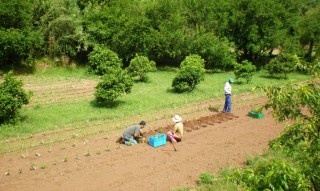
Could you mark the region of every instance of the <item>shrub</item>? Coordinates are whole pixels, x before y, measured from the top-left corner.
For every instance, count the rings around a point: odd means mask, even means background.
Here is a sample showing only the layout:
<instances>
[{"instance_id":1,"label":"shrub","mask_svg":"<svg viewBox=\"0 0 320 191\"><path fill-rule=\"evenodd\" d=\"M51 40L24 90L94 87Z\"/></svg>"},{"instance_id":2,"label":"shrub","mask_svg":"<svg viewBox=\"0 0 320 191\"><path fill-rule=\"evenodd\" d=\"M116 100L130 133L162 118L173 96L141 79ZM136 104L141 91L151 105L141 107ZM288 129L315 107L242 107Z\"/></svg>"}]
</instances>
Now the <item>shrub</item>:
<instances>
[{"instance_id":1,"label":"shrub","mask_svg":"<svg viewBox=\"0 0 320 191\"><path fill-rule=\"evenodd\" d=\"M229 180L233 180L239 184L244 185L248 188L245 190L288 190L286 191L293 190L308 190L309 182L305 178L304 173L303 175L297 166L293 165L290 161L275 159L271 159L267 160L258 160L256 164L254 164L249 168L239 169L235 171L233 175L229 176Z\"/></svg>"},{"instance_id":2,"label":"shrub","mask_svg":"<svg viewBox=\"0 0 320 191\"><path fill-rule=\"evenodd\" d=\"M156 69L156 63L153 61L149 61L148 57L136 55L130 62L129 66L126 68L128 72L128 74L132 77L138 77L140 82L145 82L148 80L147 73L150 72L155 71Z\"/></svg>"},{"instance_id":3,"label":"shrub","mask_svg":"<svg viewBox=\"0 0 320 191\"><path fill-rule=\"evenodd\" d=\"M201 173L199 179L199 185L212 184L213 182L213 175L209 174L211 173L203 172L205 173Z\"/></svg>"},{"instance_id":4,"label":"shrub","mask_svg":"<svg viewBox=\"0 0 320 191\"><path fill-rule=\"evenodd\" d=\"M266 93L269 100L264 106L267 109L271 108L274 116L278 121L290 120L290 125L287 126L285 131L276 139L270 143L271 148L275 150L279 150L283 152L293 159L293 161L297 163L301 170L300 174L304 174L306 179L312 183L313 190L320 190L320 159L319 155L320 145L320 129L319 125L320 105L320 95L319 84L316 79L304 83L290 84L279 87L273 86L265 87L263 88Z\"/></svg>"},{"instance_id":5,"label":"shrub","mask_svg":"<svg viewBox=\"0 0 320 191\"><path fill-rule=\"evenodd\" d=\"M0 65L7 66L10 64L21 64L21 61L25 60L30 61L36 56L37 51L41 50L43 43L42 35L40 33L32 31L15 29L0 29ZM29 64L32 62L26 62Z\"/></svg>"},{"instance_id":6,"label":"shrub","mask_svg":"<svg viewBox=\"0 0 320 191\"><path fill-rule=\"evenodd\" d=\"M98 75L103 75L112 72L112 70L117 69L121 69L122 65L122 61L121 60L116 53L109 49L101 46L96 46L93 51L89 54L89 72L91 72Z\"/></svg>"},{"instance_id":7,"label":"shrub","mask_svg":"<svg viewBox=\"0 0 320 191\"><path fill-rule=\"evenodd\" d=\"M180 68L177 75L173 80L172 85L174 91L179 92L188 91L186 90L192 91L200 82L200 81L204 80L205 69L204 66L204 60L198 55L191 55L186 57L184 61L180 64Z\"/></svg>"},{"instance_id":8,"label":"shrub","mask_svg":"<svg viewBox=\"0 0 320 191\"><path fill-rule=\"evenodd\" d=\"M280 74L284 74L286 76L284 76L287 80L287 74L295 70L295 68L298 62L297 58L295 55L285 54L280 54L275 58L268 64L266 65L266 69L267 69L269 74L274 77L279 77Z\"/></svg>"},{"instance_id":9,"label":"shrub","mask_svg":"<svg viewBox=\"0 0 320 191\"><path fill-rule=\"evenodd\" d=\"M132 88L133 84L131 77L128 75L126 71L119 69L120 70L115 70L102 76L102 81L97 84L95 94L97 102L100 104L112 105L116 99L124 93L130 93Z\"/></svg>"},{"instance_id":10,"label":"shrub","mask_svg":"<svg viewBox=\"0 0 320 191\"><path fill-rule=\"evenodd\" d=\"M252 80L253 74L256 70L256 66L254 65L250 62L246 60L245 60L240 64L235 64L234 71L234 73L237 79L242 78L246 79L247 84L248 83Z\"/></svg>"},{"instance_id":11,"label":"shrub","mask_svg":"<svg viewBox=\"0 0 320 191\"><path fill-rule=\"evenodd\" d=\"M23 83L13 77L13 73L11 70L8 74L4 75L4 81L0 86L0 123L9 122L15 120L17 117L18 112L24 104L28 104L30 98L31 92L26 92L22 89Z\"/></svg>"}]
</instances>

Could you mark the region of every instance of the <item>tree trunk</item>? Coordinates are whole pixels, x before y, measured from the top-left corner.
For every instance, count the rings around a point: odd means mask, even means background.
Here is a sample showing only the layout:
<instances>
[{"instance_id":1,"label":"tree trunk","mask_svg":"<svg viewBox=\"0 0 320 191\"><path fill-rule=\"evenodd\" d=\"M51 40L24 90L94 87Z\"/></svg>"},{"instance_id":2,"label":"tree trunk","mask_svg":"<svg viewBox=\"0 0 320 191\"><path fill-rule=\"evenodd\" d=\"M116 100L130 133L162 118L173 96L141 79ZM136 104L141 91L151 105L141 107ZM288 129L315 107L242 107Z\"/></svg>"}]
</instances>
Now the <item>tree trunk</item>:
<instances>
[{"instance_id":1,"label":"tree trunk","mask_svg":"<svg viewBox=\"0 0 320 191\"><path fill-rule=\"evenodd\" d=\"M308 51L306 55L306 59L308 62L312 62L312 55L314 44L314 39L311 39L309 46Z\"/></svg>"}]
</instances>

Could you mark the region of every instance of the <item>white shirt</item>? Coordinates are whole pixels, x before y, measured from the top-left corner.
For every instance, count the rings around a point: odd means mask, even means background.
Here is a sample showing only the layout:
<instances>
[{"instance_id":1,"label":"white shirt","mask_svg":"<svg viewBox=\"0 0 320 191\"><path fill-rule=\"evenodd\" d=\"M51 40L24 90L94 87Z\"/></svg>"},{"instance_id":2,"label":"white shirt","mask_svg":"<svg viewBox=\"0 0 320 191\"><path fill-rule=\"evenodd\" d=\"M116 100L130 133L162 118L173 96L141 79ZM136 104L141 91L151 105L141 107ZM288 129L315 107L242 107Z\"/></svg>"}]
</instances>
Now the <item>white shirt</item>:
<instances>
[{"instance_id":1,"label":"white shirt","mask_svg":"<svg viewBox=\"0 0 320 191\"><path fill-rule=\"evenodd\" d=\"M230 94L231 96L231 86L229 82L229 81L225 83L224 90L225 94Z\"/></svg>"}]
</instances>

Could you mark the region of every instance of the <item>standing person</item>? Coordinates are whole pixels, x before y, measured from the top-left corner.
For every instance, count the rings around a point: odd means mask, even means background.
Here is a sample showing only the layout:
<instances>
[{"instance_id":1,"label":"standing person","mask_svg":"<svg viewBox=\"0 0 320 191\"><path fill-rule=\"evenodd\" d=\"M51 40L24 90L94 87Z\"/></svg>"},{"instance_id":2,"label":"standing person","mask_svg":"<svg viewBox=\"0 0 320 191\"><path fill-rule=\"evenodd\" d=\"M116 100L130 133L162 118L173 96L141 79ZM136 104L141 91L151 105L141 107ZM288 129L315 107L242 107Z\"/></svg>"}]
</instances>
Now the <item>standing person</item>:
<instances>
[{"instance_id":1,"label":"standing person","mask_svg":"<svg viewBox=\"0 0 320 191\"><path fill-rule=\"evenodd\" d=\"M169 131L167 134L171 141L172 142L180 142L183 136L184 132L183 130L184 128L182 121L182 119L179 115L175 115L172 119L175 124L172 131ZM178 131L179 135L176 134Z\"/></svg>"},{"instance_id":2,"label":"standing person","mask_svg":"<svg viewBox=\"0 0 320 191\"><path fill-rule=\"evenodd\" d=\"M231 113L231 107L232 103L231 99L232 93L232 89L231 84L234 82L232 78L229 78L227 82L225 83L224 87L225 99L225 103L224 107L223 112L226 112Z\"/></svg>"},{"instance_id":3,"label":"standing person","mask_svg":"<svg viewBox=\"0 0 320 191\"><path fill-rule=\"evenodd\" d=\"M122 136L126 145L132 145L137 144L137 139L142 137L141 134L143 133L142 130L142 129L146 127L146 123L145 121L141 121L139 124L135 124L128 127L127 127Z\"/></svg>"}]
</instances>

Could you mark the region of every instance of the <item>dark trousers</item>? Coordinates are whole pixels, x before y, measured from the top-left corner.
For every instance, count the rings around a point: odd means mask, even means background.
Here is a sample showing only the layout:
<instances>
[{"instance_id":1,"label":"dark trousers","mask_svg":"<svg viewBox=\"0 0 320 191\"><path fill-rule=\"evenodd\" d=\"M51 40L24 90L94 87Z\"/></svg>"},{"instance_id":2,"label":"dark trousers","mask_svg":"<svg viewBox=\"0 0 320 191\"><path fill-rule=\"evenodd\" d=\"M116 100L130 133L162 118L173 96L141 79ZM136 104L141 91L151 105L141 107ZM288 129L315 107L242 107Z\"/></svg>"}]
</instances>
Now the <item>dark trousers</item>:
<instances>
[{"instance_id":1,"label":"dark trousers","mask_svg":"<svg viewBox=\"0 0 320 191\"><path fill-rule=\"evenodd\" d=\"M230 114L231 110L231 106L232 104L231 99L231 95L229 94L225 94L225 103L224 107L223 112L229 112Z\"/></svg>"}]
</instances>

